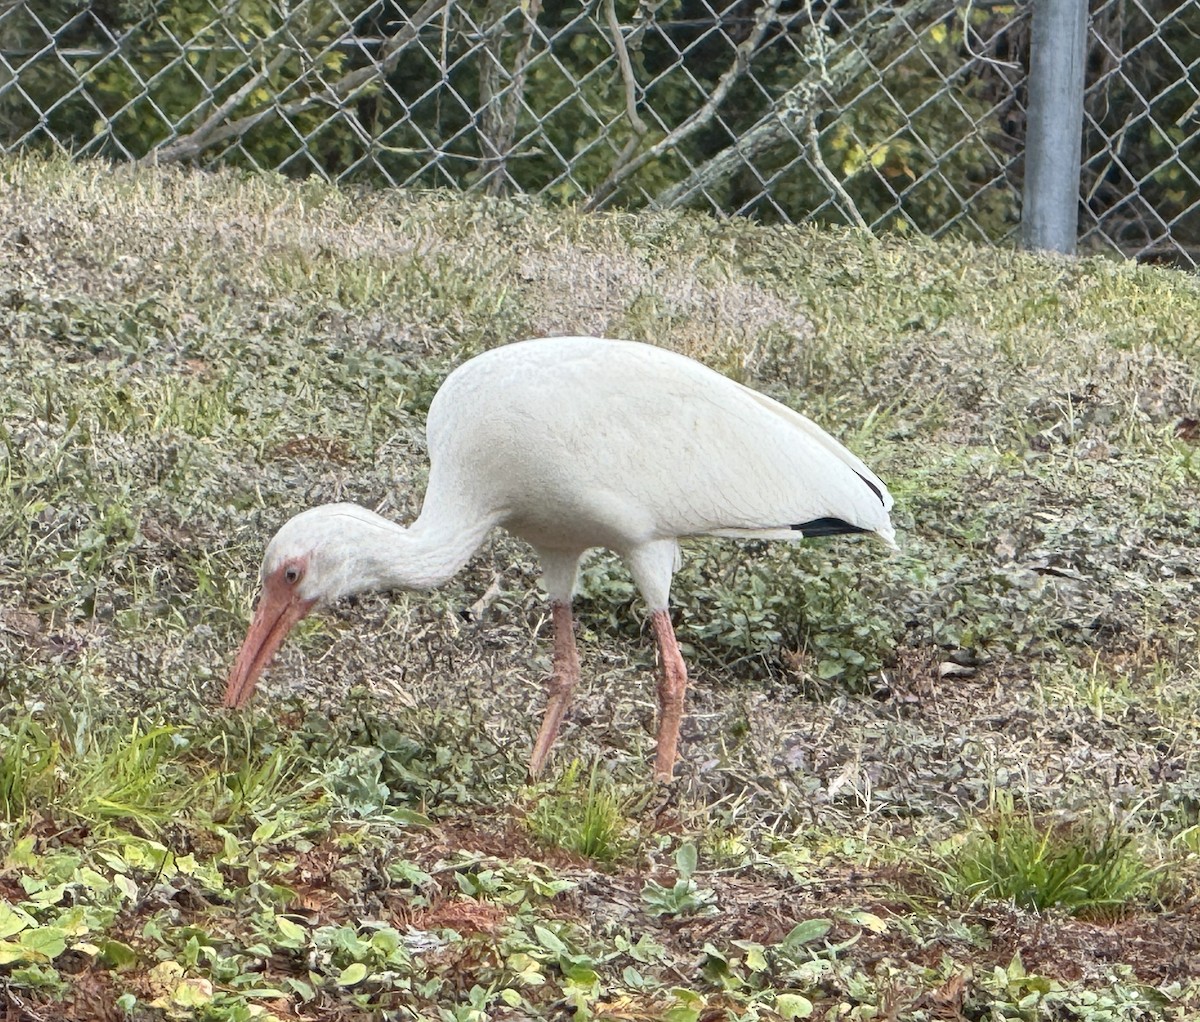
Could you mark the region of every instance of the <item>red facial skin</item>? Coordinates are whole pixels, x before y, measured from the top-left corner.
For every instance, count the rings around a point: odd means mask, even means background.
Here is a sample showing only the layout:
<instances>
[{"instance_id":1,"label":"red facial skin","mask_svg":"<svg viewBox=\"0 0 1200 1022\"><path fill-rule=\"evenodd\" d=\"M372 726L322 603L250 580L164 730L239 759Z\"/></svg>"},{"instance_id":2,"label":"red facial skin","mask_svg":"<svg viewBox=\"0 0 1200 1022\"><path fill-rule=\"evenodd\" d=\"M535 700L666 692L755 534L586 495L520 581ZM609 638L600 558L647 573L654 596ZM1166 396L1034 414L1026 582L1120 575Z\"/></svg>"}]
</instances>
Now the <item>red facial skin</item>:
<instances>
[{"instance_id":1,"label":"red facial skin","mask_svg":"<svg viewBox=\"0 0 1200 1022\"><path fill-rule=\"evenodd\" d=\"M249 629L229 676L223 704L227 708L243 708L252 697L257 680L271 660L294 625L308 614L317 603L316 599L302 599L299 592L299 583L304 573L304 562L294 561L283 565L267 576Z\"/></svg>"}]
</instances>

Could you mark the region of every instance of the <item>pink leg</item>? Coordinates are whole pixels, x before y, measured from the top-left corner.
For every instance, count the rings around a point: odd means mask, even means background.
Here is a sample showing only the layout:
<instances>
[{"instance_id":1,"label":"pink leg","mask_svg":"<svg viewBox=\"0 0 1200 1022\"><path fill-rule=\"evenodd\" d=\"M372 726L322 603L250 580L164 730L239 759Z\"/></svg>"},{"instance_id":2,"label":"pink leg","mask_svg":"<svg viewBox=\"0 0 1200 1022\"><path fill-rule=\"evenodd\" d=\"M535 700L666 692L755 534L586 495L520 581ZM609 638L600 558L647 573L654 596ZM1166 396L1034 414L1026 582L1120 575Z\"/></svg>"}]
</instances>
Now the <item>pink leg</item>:
<instances>
[{"instance_id":1,"label":"pink leg","mask_svg":"<svg viewBox=\"0 0 1200 1022\"><path fill-rule=\"evenodd\" d=\"M547 703L542 723L531 756L529 767L530 776L536 778L541 771L552 747L580 676L580 666L574 638L572 612L569 603L552 602L553 642L553 662L552 673L547 686Z\"/></svg>"},{"instance_id":2,"label":"pink leg","mask_svg":"<svg viewBox=\"0 0 1200 1022\"><path fill-rule=\"evenodd\" d=\"M657 781L668 781L672 779L687 684L686 666L678 645L668 611L660 610L652 613L651 622L658 649L660 673L658 687L660 715L654 776Z\"/></svg>"}]
</instances>

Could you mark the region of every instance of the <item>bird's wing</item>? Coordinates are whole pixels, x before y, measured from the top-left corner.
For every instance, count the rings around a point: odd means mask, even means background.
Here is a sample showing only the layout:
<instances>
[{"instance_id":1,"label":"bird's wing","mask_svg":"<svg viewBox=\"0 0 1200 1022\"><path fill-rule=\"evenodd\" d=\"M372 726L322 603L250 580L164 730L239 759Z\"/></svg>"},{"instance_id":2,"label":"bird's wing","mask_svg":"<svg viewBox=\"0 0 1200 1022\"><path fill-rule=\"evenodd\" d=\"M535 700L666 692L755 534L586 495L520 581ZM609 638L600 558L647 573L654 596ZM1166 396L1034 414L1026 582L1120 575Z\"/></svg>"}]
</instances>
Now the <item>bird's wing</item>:
<instances>
[{"instance_id":1,"label":"bird's wing","mask_svg":"<svg viewBox=\"0 0 1200 1022\"><path fill-rule=\"evenodd\" d=\"M668 396L672 414L659 427L671 438L667 446L675 451L673 466L658 464L665 505L682 510L675 524L682 531L781 538L790 534L823 535L861 531L877 532L889 543L894 535L888 513L894 502L885 485L861 460L807 417L764 395L706 370L692 387L679 388Z\"/></svg>"},{"instance_id":2,"label":"bird's wing","mask_svg":"<svg viewBox=\"0 0 1200 1022\"><path fill-rule=\"evenodd\" d=\"M521 342L490 351L456 369L436 396L428 417L430 453L434 464L427 501L443 493L500 511L502 521L533 542L570 548L603 544L618 549L676 536L710 533L777 537L863 530L892 538L888 512L893 502L884 484L853 454L805 416L678 353L644 344L586 337Z\"/></svg>"}]
</instances>

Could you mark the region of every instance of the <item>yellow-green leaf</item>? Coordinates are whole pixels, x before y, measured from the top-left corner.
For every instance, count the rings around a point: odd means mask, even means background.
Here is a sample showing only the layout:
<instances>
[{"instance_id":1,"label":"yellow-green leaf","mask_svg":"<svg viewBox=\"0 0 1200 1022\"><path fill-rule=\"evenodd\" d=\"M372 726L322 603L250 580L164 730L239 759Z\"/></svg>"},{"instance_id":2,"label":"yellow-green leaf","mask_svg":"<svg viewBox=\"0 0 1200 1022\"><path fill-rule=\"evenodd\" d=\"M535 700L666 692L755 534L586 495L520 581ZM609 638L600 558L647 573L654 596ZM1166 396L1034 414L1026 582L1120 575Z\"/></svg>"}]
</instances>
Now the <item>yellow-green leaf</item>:
<instances>
[{"instance_id":1,"label":"yellow-green leaf","mask_svg":"<svg viewBox=\"0 0 1200 1022\"><path fill-rule=\"evenodd\" d=\"M280 916L276 918L276 925L286 940L298 944L304 944L307 940L307 932L302 926L283 916Z\"/></svg>"},{"instance_id":2,"label":"yellow-green leaf","mask_svg":"<svg viewBox=\"0 0 1200 1022\"><path fill-rule=\"evenodd\" d=\"M888 923L880 917L870 912L861 910L851 913L849 918L852 922L864 927L874 933L884 934L888 929Z\"/></svg>"},{"instance_id":3,"label":"yellow-green leaf","mask_svg":"<svg viewBox=\"0 0 1200 1022\"><path fill-rule=\"evenodd\" d=\"M30 901L39 905L54 905L61 901L65 894L66 890L66 884L59 884L39 891L31 896Z\"/></svg>"},{"instance_id":4,"label":"yellow-green leaf","mask_svg":"<svg viewBox=\"0 0 1200 1022\"><path fill-rule=\"evenodd\" d=\"M129 877L124 874L119 873L114 875L113 880L114 885L119 889L126 899L132 902L136 902L138 898L138 891L136 883Z\"/></svg>"},{"instance_id":5,"label":"yellow-green leaf","mask_svg":"<svg viewBox=\"0 0 1200 1022\"><path fill-rule=\"evenodd\" d=\"M796 994L783 993L776 996L775 1005L775 1011L786 1020L807 1018L812 1015L814 1007L811 1001L804 996Z\"/></svg>"},{"instance_id":6,"label":"yellow-green leaf","mask_svg":"<svg viewBox=\"0 0 1200 1022\"><path fill-rule=\"evenodd\" d=\"M9 937L36 923L28 914L6 902L0 900L0 939Z\"/></svg>"},{"instance_id":7,"label":"yellow-green leaf","mask_svg":"<svg viewBox=\"0 0 1200 1022\"><path fill-rule=\"evenodd\" d=\"M187 1007L197 1007L209 1003L213 998L213 986L210 980L199 977L186 979L175 988L171 999L176 1004Z\"/></svg>"},{"instance_id":8,"label":"yellow-green leaf","mask_svg":"<svg viewBox=\"0 0 1200 1022\"><path fill-rule=\"evenodd\" d=\"M37 859L35 852L35 837L30 834L16 842L5 858L4 865L9 868L20 869L29 869L35 866Z\"/></svg>"},{"instance_id":9,"label":"yellow-green leaf","mask_svg":"<svg viewBox=\"0 0 1200 1022\"><path fill-rule=\"evenodd\" d=\"M6 965L21 961L27 960L28 954L28 950L16 942L7 940L0 939L0 965Z\"/></svg>"},{"instance_id":10,"label":"yellow-green leaf","mask_svg":"<svg viewBox=\"0 0 1200 1022\"><path fill-rule=\"evenodd\" d=\"M366 977L368 972L366 965L359 962L355 962L343 969L336 982L340 986L352 986L363 981Z\"/></svg>"},{"instance_id":11,"label":"yellow-green leaf","mask_svg":"<svg viewBox=\"0 0 1200 1022\"><path fill-rule=\"evenodd\" d=\"M120 941L109 939L101 942L99 948L103 961L112 968L118 970L129 968L137 964L138 956L134 949Z\"/></svg>"},{"instance_id":12,"label":"yellow-green leaf","mask_svg":"<svg viewBox=\"0 0 1200 1022\"><path fill-rule=\"evenodd\" d=\"M51 960L62 954L66 948L66 936L63 930L56 927L42 926L22 932L18 939L19 943L29 950L28 957L38 960Z\"/></svg>"}]
</instances>

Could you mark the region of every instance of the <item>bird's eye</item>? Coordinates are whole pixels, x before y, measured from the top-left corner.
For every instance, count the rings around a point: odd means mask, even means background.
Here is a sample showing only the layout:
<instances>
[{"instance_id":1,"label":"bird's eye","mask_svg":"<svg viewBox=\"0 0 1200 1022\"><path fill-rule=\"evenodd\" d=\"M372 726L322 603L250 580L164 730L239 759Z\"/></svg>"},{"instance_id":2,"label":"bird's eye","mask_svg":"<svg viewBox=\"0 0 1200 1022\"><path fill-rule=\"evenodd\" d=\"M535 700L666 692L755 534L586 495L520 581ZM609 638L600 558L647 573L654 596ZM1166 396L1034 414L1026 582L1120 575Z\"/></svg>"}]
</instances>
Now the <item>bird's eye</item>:
<instances>
[{"instance_id":1,"label":"bird's eye","mask_svg":"<svg viewBox=\"0 0 1200 1022\"><path fill-rule=\"evenodd\" d=\"M283 575L284 579L289 585L293 585L297 583L301 576L301 570L295 565L288 565L285 569Z\"/></svg>"}]
</instances>

